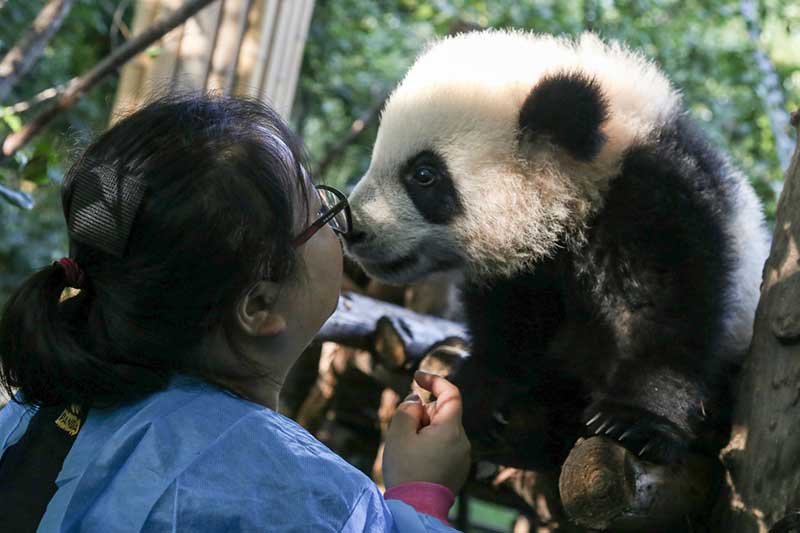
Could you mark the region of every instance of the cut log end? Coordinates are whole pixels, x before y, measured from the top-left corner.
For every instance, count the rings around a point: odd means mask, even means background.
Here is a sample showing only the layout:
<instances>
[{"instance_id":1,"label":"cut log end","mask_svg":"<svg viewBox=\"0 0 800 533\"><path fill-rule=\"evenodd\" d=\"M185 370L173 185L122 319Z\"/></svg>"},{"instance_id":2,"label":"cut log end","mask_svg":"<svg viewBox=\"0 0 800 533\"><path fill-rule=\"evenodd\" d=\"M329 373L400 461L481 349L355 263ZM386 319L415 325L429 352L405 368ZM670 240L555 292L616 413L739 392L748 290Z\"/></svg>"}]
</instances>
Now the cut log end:
<instances>
[{"instance_id":1,"label":"cut log end","mask_svg":"<svg viewBox=\"0 0 800 533\"><path fill-rule=\"evenodd\" d=\"M706 511L718 471L708 459L692 455L685 464L665 466L652 464L641 460L613 441L602 436L579 440L564 463L559 481L559 489L565 510L576 524L593 529L621 531L656 531L667 530L677 524L684 526L696 516L701 516Z\"/></svg>"}]
</instances>

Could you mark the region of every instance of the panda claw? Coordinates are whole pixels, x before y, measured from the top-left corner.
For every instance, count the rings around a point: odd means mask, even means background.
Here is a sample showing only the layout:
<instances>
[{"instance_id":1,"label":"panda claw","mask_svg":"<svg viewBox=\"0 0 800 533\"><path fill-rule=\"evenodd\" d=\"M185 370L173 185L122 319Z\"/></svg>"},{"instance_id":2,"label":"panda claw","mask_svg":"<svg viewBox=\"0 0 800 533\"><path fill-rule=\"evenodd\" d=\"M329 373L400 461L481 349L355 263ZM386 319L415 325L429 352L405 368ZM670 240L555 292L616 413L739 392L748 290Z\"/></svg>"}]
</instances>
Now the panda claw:
<instances>
[{"instance_id":1,"label":"panda claw","mask_svg":"<svg viewBox=\"0 0 800 533\"><path fill-rule=\"evenodd\" d=\"M638 454L639 457L643 457L649 449L651 449L655 442L651 440L642 448Z\"/></svg>"},{"instance_id":2,"label":"panda claw","mask_svg":"<svg viewBox=\"0 0 800 533\"><path fill-rule=\"evenodd\" d=\"M510 423L509 422L501 412L497 411L496 410L493 414L493 416L494 420L503 425L507 425Z\"/></svg>"},{"instance_id":3,"label":"panda claw","mask_svg":"<svg viewBox=\"0 0 800 533\"><path fill-rule=\"evenodd\" d=\"M593 416L586 424L586 426L590 426L595 422L602 416L602 412L599 412Z\"/></svg>"},{"instance_id":4,"label":"panda claw","mask_svg":"<svg viewBox=\"0 0 800 533\"><path fill-rule=\"evenodd\" d=\"M605 401L592 406L588 414L594 414L587 425L586 436L604 436L613 439L629 450L632 455L657 464L672 464L681 460L690 446L692 435L674 424L668 419L652 413L642 408Z\"/></svg>"}]
</instances>

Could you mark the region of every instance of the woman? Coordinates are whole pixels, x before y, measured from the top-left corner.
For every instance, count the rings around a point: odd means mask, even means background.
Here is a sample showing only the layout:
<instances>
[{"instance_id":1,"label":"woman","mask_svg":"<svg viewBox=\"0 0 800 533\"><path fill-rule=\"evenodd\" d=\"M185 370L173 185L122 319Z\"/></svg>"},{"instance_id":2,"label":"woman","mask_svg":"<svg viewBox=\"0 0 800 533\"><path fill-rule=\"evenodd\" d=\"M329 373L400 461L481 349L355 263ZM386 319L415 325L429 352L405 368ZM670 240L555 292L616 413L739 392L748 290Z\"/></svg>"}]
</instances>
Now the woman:
<instances>
[{"instance_id":1,"label":"woman","mask_svg":"<svg viewBox=\"0 0 800 533\"><path fill-rule=\"evenodd\" d=\"M303 169L301 145L273 111L257 102L227 98L182 97L157 101L121 121L92 144L66 176L62 200L70 238L70 255L31 276L10 298L0 320L0 376L7 391L18 389L16 400L0 411L0 505L11 531L77 531L448 531L446 511L467 476L469 447L462 428L459 391L442 378L418 373L417 382L437 395L436 403L423 405L413 396L401 404L387 438L383 470L388 488L385 500L372 482L275 409L287 372L336 306L342 273L341 248L335 233L350 230L346 198L333 189L313 186ZM79 288L78 295L62 300L65 287Z\"/></svg>"}]
</instances>

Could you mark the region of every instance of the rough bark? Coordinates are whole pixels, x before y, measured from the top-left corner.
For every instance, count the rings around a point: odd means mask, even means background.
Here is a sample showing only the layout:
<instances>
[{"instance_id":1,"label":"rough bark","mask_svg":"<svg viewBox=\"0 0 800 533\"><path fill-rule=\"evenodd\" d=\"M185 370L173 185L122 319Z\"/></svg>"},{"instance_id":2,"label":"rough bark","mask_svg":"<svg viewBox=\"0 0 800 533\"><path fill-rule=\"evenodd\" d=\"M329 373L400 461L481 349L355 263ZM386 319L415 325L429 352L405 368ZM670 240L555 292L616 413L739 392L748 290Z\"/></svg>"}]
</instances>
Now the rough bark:
<instances>
[{"instance_id":1,"label":"rough bark","mask_svg":"<svg viewBox=\"0 0 800 533\"><path fill-rule=\"evenodd\" d=\"M723 519L720 527L733 533L765 532L785 515L800 508L800 384L800 267L800 147L796 147L786 177L785 184L779 201L771 251L764 269L761 296L756 316L750 353L741 374L734 417L734 438L725 450L724 459L729 471L728 481L731 494L731 504ZM792 124L797 128L799 115L797 111L792 118Z\"/></svg>"},{"instance_id":2,"label":"rough bark","mask_svg":"<svg viewBox=\"0 0 800 533\"><path fill-rule=\"evenodd\" d=\"M0 61L0 103L4 100L15 85L36 62L43 52L46 44L58 30L72 7L74 0L50 0L42 9L36 17L30 27Z\"/></svg>"}]
</instances>

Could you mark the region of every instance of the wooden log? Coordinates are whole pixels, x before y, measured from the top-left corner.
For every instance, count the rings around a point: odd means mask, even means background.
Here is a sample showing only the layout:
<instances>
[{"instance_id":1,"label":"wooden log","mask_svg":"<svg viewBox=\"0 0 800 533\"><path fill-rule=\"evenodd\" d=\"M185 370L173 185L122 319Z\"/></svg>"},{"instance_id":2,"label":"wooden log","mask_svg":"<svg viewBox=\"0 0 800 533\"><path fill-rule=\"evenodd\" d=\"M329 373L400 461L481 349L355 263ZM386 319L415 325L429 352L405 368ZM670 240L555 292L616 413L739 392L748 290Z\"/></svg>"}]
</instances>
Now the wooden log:
<instances>
[{"instance_id":1,"label":"wooden log","mask_svg":"<svg viewBox=\"0 0 800 533\"><path fill-rule=\"evenodd\" d=\"M336 312L323 326L316 338L321 341L330 341L375 351L375 333L378 328L378 322L384 319L380 329L386 344L381 350L388 350L386 362L390 368L396 369L410 362L414 364L427 354L431 347L448 339L455 338L464 340L469 339L465 326L459 323L439 318L419 314L399 306L387 303L354 293L344 293L340 299ZM391 353L399 344L403 346L403 354Z\"/></svg>"},{"instance_id":2,"label":"wooden log","mask_svg":"<svg viewBox=\"0 0 800 533\"><path fill-rule=\"evenodd\" d=\"M705 457L691 455L686 463L667 466L658 465L641 460L614 441L603 437L592 437L588 439L579 439L563 465L559 481L559 489L563 506L575 523L592 529L620 531L691 531L699 517L707 514L714 500L719 484L714 481L720 477L719 469Z\"/></svg>"},{"instance_id":3,"label":"wooden log","mask_svg":"<svg viewBox=\"0 0 800 533\"><path fill-rule=\"evenodd\" d=\"M298 409L295 420L313 434L321 424L327 412L334 395L338 382L338 377L342 373L356 350L332 343L325 343L322 347L318 367L318 378L310 390L305 400Z\"/></svg>"},{"instance_id":4,"label":"wooden log","mask_svg":"<svg viewBox=\"0 0 800 533\"><path fill-rule=\"evenodd\" d=\"M554 471L548 472L539 472L495 465L481 462L476 470L476 479L468 483L466 491L470 496L515 509L530 519L538 532L545 531L563 533L586 532L585 528L573 525L568 519L560 502L558 492L558 473ZM480 470L491 469L481 475Z\"/></svg>"},{"instance_id":5,"label":"wooden log","mask_svg":"<svg viewBox=\"0 0 800 533\"><path fill-rule=\"evenodd\" d=\"M372 468L372 479L382 490L384 487L384 482L382 470L382 465L386 434L392 418L401 399L401 396L396 391L391 388L386 388L382 393L379 407L378 408L378 420L380 425L381 435L381 443L378 449Z\"/></svg>"},{"instance_id":6,"label":"wooden log","mask_svg":"<svg viewBox=\"0 0 800 533\"><path fill-rule=\"evenodd\" d=\"M420 361L417 369L452 379L460 368L465 358L469 356L465 342L457 338L450 338L432 347L429 351ZM412 391L417 393L424 402L430 401L430 392L420 387L414 382L411 387Z\"/></svg>"}]
</instances>

